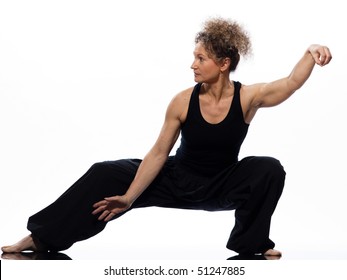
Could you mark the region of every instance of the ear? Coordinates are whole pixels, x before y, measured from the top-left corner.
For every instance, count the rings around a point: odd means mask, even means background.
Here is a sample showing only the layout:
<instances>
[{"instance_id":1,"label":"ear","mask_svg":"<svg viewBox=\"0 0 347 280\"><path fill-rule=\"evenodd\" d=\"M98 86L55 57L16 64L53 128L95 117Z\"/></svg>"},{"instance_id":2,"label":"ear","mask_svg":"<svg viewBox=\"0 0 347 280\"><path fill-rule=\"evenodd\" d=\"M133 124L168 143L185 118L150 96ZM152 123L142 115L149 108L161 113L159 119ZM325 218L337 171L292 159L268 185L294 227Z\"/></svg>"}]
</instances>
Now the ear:
<instances>
[{"instance_id":1,"label":"ear","mask_svg":"<svg viewBox=\"0 0 347 280\"><path fill-rule=\"evenodd\" d=\"M221 72L228 71L230 68L231 62L230 58L223 58L221 62L220 63L220 68Z\"/></svg>"}]
</instances>

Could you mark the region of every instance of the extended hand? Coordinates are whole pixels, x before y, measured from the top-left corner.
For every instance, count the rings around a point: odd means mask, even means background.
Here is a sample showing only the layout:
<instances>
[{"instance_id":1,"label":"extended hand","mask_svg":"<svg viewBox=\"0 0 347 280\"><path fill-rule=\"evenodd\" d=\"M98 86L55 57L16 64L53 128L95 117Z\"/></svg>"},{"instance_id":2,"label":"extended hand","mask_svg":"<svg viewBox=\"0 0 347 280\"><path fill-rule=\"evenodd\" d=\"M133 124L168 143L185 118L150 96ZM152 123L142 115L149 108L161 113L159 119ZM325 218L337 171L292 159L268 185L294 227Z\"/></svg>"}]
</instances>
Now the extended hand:
<instances>
[{"instance_id":1,"label":"extended hand","mask_svg":"<svg viewBox=\"0 0 347 280\"><path fill-rule=\"evenodd\" d=\"M323 66L329 63L332 58L331 52L330 51L328 47L320 45L314 44L310 46L308 50L311 54L317 65Z\"/></svg>"},{"instance_id":2,"label":"extended hand","mask_svg":"<svg viewBox=\"0 0 347 280\"><path fill-rule=\"evenodd\" d=\"M93 207L96 209L91 213L95 215L101 213L101 214L98 219L99 220L103 220L107 222L113 218L114 216L127 210L131 207L131 204L129 200L124 196L112 196L114 197L109 197L94 204Z\"/></svg>"}]
</instances>

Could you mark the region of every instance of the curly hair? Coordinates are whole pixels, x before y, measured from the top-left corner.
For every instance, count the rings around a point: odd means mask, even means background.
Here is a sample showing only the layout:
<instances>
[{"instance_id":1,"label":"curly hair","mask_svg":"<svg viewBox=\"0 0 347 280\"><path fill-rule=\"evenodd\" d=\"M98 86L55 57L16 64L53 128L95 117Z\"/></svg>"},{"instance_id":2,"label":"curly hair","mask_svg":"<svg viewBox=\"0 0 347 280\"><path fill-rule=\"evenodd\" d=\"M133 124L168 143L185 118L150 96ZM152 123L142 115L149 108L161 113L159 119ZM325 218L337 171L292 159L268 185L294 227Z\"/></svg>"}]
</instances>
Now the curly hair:
<instances>
[{"instance_id":1,"label":"curly hair","mask_svg":"<svg viewBox=\"0 0 347 280\"><path fill-rule=\"evenodd\" d=\"M220 18L219 17L210 19L205 22L201 31L197 33L195 39L195 43L202 43L211 57L219 61L225 58L230 58L231 62L229 72L235 71L240 59L240 54L245 57L251 53L251 42L248 34L236 21Z\"/></svg>"}]
</instances>

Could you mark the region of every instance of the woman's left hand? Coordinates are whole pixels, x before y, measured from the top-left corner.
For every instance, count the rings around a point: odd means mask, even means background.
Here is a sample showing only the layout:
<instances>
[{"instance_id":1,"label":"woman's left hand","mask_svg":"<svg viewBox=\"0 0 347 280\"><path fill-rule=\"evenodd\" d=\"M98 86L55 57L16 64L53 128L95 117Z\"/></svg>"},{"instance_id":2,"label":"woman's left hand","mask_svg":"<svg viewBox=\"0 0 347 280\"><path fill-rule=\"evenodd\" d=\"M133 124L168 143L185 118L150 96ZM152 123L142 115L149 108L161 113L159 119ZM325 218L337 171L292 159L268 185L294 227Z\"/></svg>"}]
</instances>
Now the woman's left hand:
<instances>
[{"instance_id":1,"label":"woman's left hand","mask_svg":"<svg viewBox=\"0 0 347 280\"><path fill-rule=\"evenodd\" d=\"M331 53L328 47L320 45L314 44L308 48L308 51L312 56L316 63L317 64L321 66L323 66L327 64L331 61L332 57Z\"/></svg>"}]
</instances>

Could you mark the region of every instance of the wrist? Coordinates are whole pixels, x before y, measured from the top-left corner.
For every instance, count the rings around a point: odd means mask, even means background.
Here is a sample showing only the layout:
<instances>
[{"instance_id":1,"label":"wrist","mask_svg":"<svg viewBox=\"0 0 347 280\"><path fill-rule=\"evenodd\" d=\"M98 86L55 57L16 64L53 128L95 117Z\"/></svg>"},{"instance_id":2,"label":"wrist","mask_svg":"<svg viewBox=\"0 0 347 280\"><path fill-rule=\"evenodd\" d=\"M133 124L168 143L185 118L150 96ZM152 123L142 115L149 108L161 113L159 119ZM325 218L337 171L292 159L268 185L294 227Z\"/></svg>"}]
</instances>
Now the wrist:
<instances>
[{"instance_id":1,"label":"wrist","mask_svg":"<svg viewBox=\"0 0 347 280\"><path fill-rule=\"evenodd\" d=\"M137 198L137 197L130 193L128 192L130 191L126 192L123 196L123 197L126 201L129 206L130 206L134 203Z\"/></svg>"}]
</instances>

